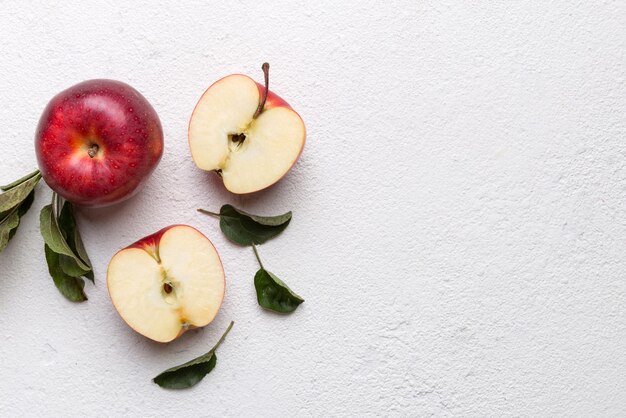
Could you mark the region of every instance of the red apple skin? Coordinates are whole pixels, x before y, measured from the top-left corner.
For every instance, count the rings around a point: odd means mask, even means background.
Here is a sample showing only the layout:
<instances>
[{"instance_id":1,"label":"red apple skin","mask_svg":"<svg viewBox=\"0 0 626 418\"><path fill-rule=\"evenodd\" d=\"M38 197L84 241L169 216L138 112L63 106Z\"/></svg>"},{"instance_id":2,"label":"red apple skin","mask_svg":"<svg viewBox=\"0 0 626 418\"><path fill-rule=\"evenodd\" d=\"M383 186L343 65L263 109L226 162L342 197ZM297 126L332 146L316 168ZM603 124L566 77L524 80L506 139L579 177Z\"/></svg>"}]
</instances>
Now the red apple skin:
<instances>
[{"instance_id":1,"label":"red apple skin","mask_svg":"<svg viewBox=\"0 0 626 418\"><path fill-rule=\"evenodd\" d=\"M139 92L127 84L113 80L97 79L79 83L56 95L47 105L40 119L35 136L35 145L39 168L46 183L57 193L69 201L79 205L95 207L111 205L132 197L140 188L157 166L163 152L163 132L159 118L152 106ZM93 145L98 146L95 154L92 158L88 152Z\"/></svg>"},{"instance_id":2,"label":"red apple skin","mask_svg":"<svg viewBox=\"0 0 626 418\"><path fill-rule=\"evenodd\" d=\"M183 225L170 225L158 231L139 240L124 249L135 248L141 249L146 251L154 258L158 260L158 249L159 243L163 234L173 227L178 226L185 226Z\"/></svg>"},{"instance_id":3,"label":"red apple skin","mask_svg":"<svg viewBox=\"0 0 626 418\"><path fill-rule=\"evenodd\" d=\"M293 110L289 104L283 99L274 93L270 89L267 96L266 101L262 110L263 111L270 109L274 107L286 107ZM256 82L259 92L260 97L261 101L265 93L266 87Z\"/></svg>"},{"instance_id":4,"label":"red apple skin","mask_svg":"<svg viewBox=\"0 0 626 418\"><path fill-rule=\"evenodd\" d=\"M147 247L158 247L158 243L160 242L161 238L164 234L166 232L170 229L176 226L187 226L180 224L176 224L165 227L158 231L145 237L126 247L126 249L133 248L145 249Z\"/></svg>"}]
</instances>

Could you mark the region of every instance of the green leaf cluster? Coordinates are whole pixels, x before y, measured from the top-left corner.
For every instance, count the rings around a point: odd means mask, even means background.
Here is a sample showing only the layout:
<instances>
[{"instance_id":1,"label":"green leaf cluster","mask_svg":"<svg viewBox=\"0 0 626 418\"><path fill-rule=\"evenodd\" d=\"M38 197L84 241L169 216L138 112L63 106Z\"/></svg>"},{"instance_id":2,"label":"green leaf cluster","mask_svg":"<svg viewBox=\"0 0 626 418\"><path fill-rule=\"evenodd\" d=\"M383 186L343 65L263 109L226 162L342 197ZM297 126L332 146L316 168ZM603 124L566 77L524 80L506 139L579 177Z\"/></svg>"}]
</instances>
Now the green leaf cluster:
<instances>
[{"instance_id":1,"label":"green leaf cluster","mask_svg":"<svg viewBox=\"0 0 626 418\"><path fill-rule=\"evenodd\" d=\"M0 196L0 252L4 250L15 234L20 224L22 218L30 208L34 200L35 194L35 187L41 179L41 173L37 170L5 186L0 186L1 193Z\"/></svg>"},{"instance_id":2,"label":"green leaf cluster","mask_svg":"<svg viewBox=\"0 0 626 418\"><path fill-rule=\"evenodd\" d=\"M84 278L94 282L94 276L92 266L81 238L74 215L73 206L70 202L64 201L54 192L52 204L43 207L40 213L40 231L45 243L45 253L49 272L57 288L69 301L77 302L87 301L87 297L84 291Z\"/></svg>"}]
</instances>

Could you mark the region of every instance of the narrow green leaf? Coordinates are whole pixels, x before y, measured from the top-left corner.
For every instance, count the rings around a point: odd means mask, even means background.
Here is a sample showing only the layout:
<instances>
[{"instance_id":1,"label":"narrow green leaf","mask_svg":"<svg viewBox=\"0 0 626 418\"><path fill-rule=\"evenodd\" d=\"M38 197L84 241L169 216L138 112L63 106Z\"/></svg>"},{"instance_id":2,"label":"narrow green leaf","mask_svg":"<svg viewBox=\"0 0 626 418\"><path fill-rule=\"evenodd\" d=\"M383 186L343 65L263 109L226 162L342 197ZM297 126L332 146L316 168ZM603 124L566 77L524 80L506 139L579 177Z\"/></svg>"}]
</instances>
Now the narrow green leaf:
<instances>
[{"instance_id":1,"label":"narrow green leaf","mask_svg":"<svg viewBox=\"0 0 626 418\"><path fill-rule=\"evenodd\" d=\"M11 210L0 214L0 252L2 252L7 246L9 242L14 236L20 224L22 215L25 215L34 201L35 192L33 189L31 192L18 207L14 208Z\"/></svg>"},{"instance_id":2,"label":"narrow green leaf","mask_svg":"<svg viewBox=\"0 0 626 418\"><path fill-rule=\"evenodd\" d=\"M49 272L57 288L61 294L71 301L78 302L86 301L87 297L83 291L84 285L84 280L80 278L70 276L64 273L59 264L59 254L55 253L48 245L45 245L45 254Z\"/></svg>"},{"instance_id":3,"label":"narrow green leaf","mask_svg":"<svg viewBox=\"0 0 626 418\"><path fill-rule=\"evenodd\" d=\"M6 191L18 185L35 176L36 175L40 174L40 170L35 170L34 172L30 173L23 177L13 182L3 186L0 186L0 190L5 191Z\"/></svg>"},{"instance_id":4,"label":"narrow green leaf","mask_svg":"<svg viewBox=\"0 0 626 418\"><path fill-rule=\"evenodd\" d=\"M93 283L95 283L95 279L93 271L93 269L82 276L89 280Z\"/></svg>"},{"instance_id":5,"label":"narrow green leaf","mask_svg":"<svg viewBox=\"0 0 626 418\"><path fill-rule=\"evenodd\" d=\"M212 371L216 364L217 358L214 352L212 352L207 356L203 356L202 361L192 364L179 366L180 369L165 371L153 379L155 383L164 388L173 389L185 389L193 386L202 380L206 375Z\"/></svg>"},{"instance_id":6,"label":"narrow green leaf","mask_svg":"<svg viewBox=\"0 0 626 418\"><path fill-rule=\"evenodd\" d=\"M233 216L235 213L241 216L247 217L251 219L257 223L266 226L280 226L290 221L292 217L292 212L290 211L281 215L273 216L262 216L251 214L227 204L223 206L220 210L220 215L228 215Z\"/></svg>"},{"instance_id":7,"label":"narrow green leaf","mask_svg":"<svg viewBox=\"0 0 626 418\"><path fill-rule=\"evenodd\" d=\"M27 213L31 206L34 201L35 195L35 190L33 189L23 202L20 205L18 209L18 213L20 217L24 216Z\"/></svg>"},{"instance_id":8,"label":"narrow green leaf","mask_svg":"<svg viewBox=\"0 0 626 418\"><path fill-rule=\"evenodd\" d=\"M89 269L84 269L80 266L75 258L70 257L63 255L60 256L60 265L63 271L67 274L74 277L78 277L82 276L94 282L94 278L90 260L84 247L73 212L73 207L70 202L65 201L58 219L58 225L68 245L75 255L89 267Z\"/></svg>"},{"instance_id":9,"label":"narrow green leaf","mask_svg":"<svg viewBox=\"0 0 626 418\"><path fill-rule=\"evenodd\" d=\"M257 272L254 279L255 288L257 293L257 298L259 305L266 309L281 313L289 313L294 311L304 300L290 289L286 284L272 273L261 267Z\"/></svg>"},{"instance_id":10,"label":"narrow green leaf","mask_svg":"<svg viewBox=\"0 0 626 418\"><path fill-rule=\"evenodd\" d=\"M17 208L10 213L1 221L0 228L0 252L4 250L7 246L9 242L20 223L20 219Z\"/></svg>"},{"instance_id":11,"label":"narrow green leaf","mask_svg":"<svg viewBox=\"0 0 626 418\"><path fill-rule=\"evenodd\" d=\"M0 194L0 212L8 211L14 208L23 202L33 190L41 178L41 174L37 174L29 179L12 187L6 191Z\"/></svg>"},{"instance_id":12,"label":"narrow green leaf","mask_svg":"<svg viewBox=\"0 0 626 418\"><path fill-rule=\"evenodd\" d=\"M207 374L211 372L216 365L217 359L215 352L231 329L234 323L232 320L228 327L220 339L209 352L198 357L181 365L170 368L160 374L152 380L161 387L172 389L182 389L192 387L204 378Z\"/></svg>"},{"instance_id":13,"label":"narrow green leaf","mask_svg":"<svg viewBox=\"0 0 626 418\"><path fill-rule=\"evenodd\" d=\"M92 266L80 235L74 215L73 206L70 202L66 201L61 212L58 220L60 229L63 231L68 244L75 254L78 255L83 262L90 267Z\"/></svg>"},{"instance_id":14,"label":"narrow green leaf","mask_svg":"<svg viewBox=\"0 0 626 418\"><path fill-rule=\"evenodd\" d=\"M221 207L219 215L220 219L220 228L227 238L237 244L245 246L264 243L280 234L289 224L292 216L291 212L276 216L259 216L248 213L227 204ZM199 210L203 213L211 214L210 212Z\"/></svg>"},{"instance_id":15,"label":"narrow green leaf","mask_svg":"<svg viewBox=\"0 0 626 418\"><path fill-rule=\"evenodd\" d=\"M77 263L76 259L67 256L59 253L59 265L63 272L68 275L74 277L78 277L85 276L92 270L86 270L80 267Z\"/></svg>"},{"instance_id":16,"label":"narrow green leaf","mask_svg":"<svg viewBox=\"0 0 626 418\"><path fill-rule=\"evenodd\" d=\"M67 256L74 259L78 267L86 271L91 270L91 267L81 260L74 252L67 242L54 216L52 205L47 205L42 208L40 215L40 231L45 242L53 252Z\"/></svg>"}]
</instances>

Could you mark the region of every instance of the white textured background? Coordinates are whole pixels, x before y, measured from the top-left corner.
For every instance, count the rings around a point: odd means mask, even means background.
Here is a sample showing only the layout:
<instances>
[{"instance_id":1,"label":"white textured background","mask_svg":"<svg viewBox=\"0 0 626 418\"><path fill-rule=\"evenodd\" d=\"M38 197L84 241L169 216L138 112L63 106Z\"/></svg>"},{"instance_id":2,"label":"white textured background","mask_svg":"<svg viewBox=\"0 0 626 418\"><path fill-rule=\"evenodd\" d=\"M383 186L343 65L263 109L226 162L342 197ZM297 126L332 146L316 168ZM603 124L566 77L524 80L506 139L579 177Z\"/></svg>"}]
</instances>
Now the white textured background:
<instances>
[{"instance_id":1,"label":"white textured background","mask_svg":"<svg viewBox=\"0 0 626 418\"><path fill-rule=\"evenodd\" d=\"M128 82L146 95L161 117L166 137L165 156L145 190L131 201L105 210L81 210L79 223L95 266L97 285L85 287L91 300L78 306L63 300L48 277L38 227L38 211L48 200L51 192L41 184L35 204L9 248L0 257L1 416L482 416L625 416L626 410L626 214L625 73L626 7L624 1L483 1L419 1L275 3L270 1L170 2L0 2L0 184L35 168L33 134L41 111L53 95L79 81L103 76ZM185 140L188 118L198 98L211 82L229 73L244 72L261 80L260 63L271 62L271 88L298 110L307 124L308 140L303 156L288 177L271 190L246 199L228 194L217 180L194 168ZM129 330L109 303L104 277L109 258L120 248L171 223L190 223L209 235L221 253L227 274L227 297L216 322L169 345L155 344ZM197 207L215 209L227 202L267 215L293 209L294 221L282 236L259 249L267 266L307 299L294 315L283 317L264 312L256 304L252 280L257 265L250 250L236 247L224 240L215 221L194 212ZM176 392L160 389L149 380L161 370L207 351L233 318L237 324L218 353L218 367L193 390Z\"/></svg>"}]
</instances>

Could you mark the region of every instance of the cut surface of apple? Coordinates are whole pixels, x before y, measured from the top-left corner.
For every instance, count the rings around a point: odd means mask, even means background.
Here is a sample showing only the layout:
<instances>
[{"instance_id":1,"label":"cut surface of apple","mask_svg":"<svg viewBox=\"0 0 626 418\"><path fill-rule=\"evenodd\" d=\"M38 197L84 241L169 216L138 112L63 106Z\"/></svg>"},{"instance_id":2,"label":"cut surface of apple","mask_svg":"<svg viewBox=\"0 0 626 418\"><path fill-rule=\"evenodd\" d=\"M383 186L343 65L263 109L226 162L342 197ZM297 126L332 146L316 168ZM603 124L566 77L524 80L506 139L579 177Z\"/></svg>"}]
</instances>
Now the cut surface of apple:
<instances>
[{"instance_id":1,"label":"cut surface of apple","mask_svg":"<svg viewBox=\"0 0 626 418\"><path fill-rule=\"evenodd\" d=\"M184 225L175 225L166 228L137 242L115 254L110 262L107 273L107 285L114 306L126 323L137 332L153 340L160 342L172 341L188 329L206 326L214 319L222 303L225 290L225 277L222 263L214 246L204 235L194 228Z\"/></svg>"},{"instance_id":2,"label":"cut surface of apple","mask_svg":"<svg viewBox=\"0 0 626 418\"><path fill-rule=\"evenodd\" d=\"M225 187L231 192L241 194L255 192L271 186L283 177L295 163L300 155L305 143L306 132L304 123L298 114L284 100L269 91L262 110L256 112L265 94L265 87L257 83L248 76L236 74L221 79L208 88L199 101L192 115L189 126L189 144L193 160L199 168L209 171L216 171L223 179Z\"/></svg>"}]
</instances>

